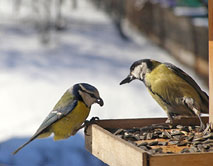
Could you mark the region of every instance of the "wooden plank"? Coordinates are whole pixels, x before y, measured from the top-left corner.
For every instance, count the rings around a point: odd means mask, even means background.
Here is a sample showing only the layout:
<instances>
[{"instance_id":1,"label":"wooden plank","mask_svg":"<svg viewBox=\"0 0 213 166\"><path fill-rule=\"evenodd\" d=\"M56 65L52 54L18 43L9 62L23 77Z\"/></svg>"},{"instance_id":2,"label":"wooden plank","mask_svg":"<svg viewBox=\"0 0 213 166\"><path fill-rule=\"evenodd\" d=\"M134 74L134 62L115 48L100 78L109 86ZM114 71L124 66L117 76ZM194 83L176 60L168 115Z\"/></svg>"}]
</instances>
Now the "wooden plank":
<instances>
[{"instance_id":1,"label":"wooden plank","mask_svg":"<svg viewBox=\"0 0 213 166\"><path fill-rule=\"evenodd\" d=\"M133 164L139 166L146 166L147 164L147 153L131 144L113 135L99 126L95 125L92 125L88 128L89 136L86 136L86 147L93 155L97 157L104 162L112 166L114 165L117 166L121 165L124 166L129 166Z\"/></svg>"},{"instance_id":2,"label":"wooden plank","mask_svg":"<svg viewBox=\"0 0 213 166\"><path fill-rule=\"evenodd\" d=\"M91 154L92 152L92 143L93 145L92 138L92 128L90 125L87 129L86 133L88 134L85 134L85 147Z\"/></svg>"},{"instance_id":3,"label":"wooden plank","mask_svg":"<svg viewBox=\"0 0 213 166\"><path fill-rule=\"evenodd\" d=\"M209 121L212 125L212 129L213 127L213 1L211 0L209 0L208 3L208 8L209 30L209 98L210 96L209 100L210 102L209 109Z\"/></svg>"},{"instance_id":4,"label":"wooden plank","mask_svg":"<svg viewBox=\"0 0 213 166\"><path fill-rule=\"evenodd\" d=\"M90 152L95 156L104 162L110 165L127 165L150 166L180 166L178 165L185 166L191 165L195 166L206 165L211 165L213 162L213 153L208 152L208 153L172 154L160 154L150 155L141 149L118 137L112 134L100 126L95 124L88 127L87 134L89 135L85 135L85 143L86 149ZM127 128L132 127L132 123L133 124L138 127L142 127L148 125L158 122L164 122L166 118L148 118L144 119L127 119L105 120L101 120L97 123L107 128ZM199 121L195 121L195 118L185 118L184 121L185 124L193 122L199 123ZM203 117L203 122L208 122L208 117Z\"/></svg>"},{"instance_id":5,"label":"wooden plank","mask_svg":"<svg viewBox=\"0 0 213 166\"><path fill-rule=\"evenodd\" d=\"M112 128L121 128L126 129L136 127L143 127L148 125L155 124L163 123L165 122L167 118L142 118L140 119L117 119L103 120L97 121L97 125L101 126L103 128L107 128L105 129ZM199 125L200 123L198 119L199 118L185 118L187 117L175 120L174 119L174 124L189 125ZM206 123L208 122L208 117L202 117L203 122Z\"/></svg>"},{"instance_id":6,"label":"wooden plank","mask_svg":"<svg viewBox=\"0 0 213 166\"><path fill-rule=\"evenodd\" d=\"M201 153L185 154L167 155L160 155L150 156L149 159L149 166L209 166L213 165L213 153L209 153L210 152L206 153Z\"/></svg>"}]
</instances>

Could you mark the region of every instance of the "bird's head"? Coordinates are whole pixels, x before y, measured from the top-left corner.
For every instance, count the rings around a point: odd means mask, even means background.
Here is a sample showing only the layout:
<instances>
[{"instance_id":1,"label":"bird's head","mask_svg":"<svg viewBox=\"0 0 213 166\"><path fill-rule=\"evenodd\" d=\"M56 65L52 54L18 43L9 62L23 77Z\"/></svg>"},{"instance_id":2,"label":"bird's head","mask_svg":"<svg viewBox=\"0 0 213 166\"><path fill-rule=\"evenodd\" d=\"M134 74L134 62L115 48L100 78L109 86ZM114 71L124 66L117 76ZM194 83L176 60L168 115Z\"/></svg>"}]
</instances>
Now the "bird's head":
<instances>
[{"instance_id":1,"label":"bird's head","mask_svg":"<svg viewBox=\"0 0 213 166\"><path fill-rule=\"evenodd\" d=\"M91 107L92 104L96 103L100 105L101 106L105 105L104 104L103 100L102 99L99 95L99 93L97 89L93 86L89 84L85 83L78 83L80 84L75 84L73 87L73 93L77 99L82 101L88 106L86 107Z\"/></svg>"},{"instance_id":2,"label":"bird's head","mask_svg":"<svg viewBox=\"0 0 213 166\"><path fill-rule=\"evenodd\" d=\"M120 82L120 85L127 83L129 83L133 80L136 79L140 79L138 80L144 81L146 74L151 72L152 70L159 62L149 59L141 59L143 60L139 60L133 63L130 68L130 73L124 80Z\"/></svg>"}]
</instances>

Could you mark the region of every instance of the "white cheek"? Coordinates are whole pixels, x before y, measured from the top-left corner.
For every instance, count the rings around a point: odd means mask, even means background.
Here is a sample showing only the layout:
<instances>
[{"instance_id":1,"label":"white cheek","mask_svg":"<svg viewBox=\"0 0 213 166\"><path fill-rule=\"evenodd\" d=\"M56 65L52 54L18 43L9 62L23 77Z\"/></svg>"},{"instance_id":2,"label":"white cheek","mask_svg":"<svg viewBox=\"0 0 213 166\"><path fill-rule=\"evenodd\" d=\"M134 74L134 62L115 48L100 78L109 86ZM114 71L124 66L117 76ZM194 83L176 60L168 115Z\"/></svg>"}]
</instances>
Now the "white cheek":
<instances>
[{"instance_id":1,"label":"white cheek","mask_svg":"<svg viewBox=\"0 0 213 166\"><path fill-rule=\"evenodd\" d=\"M140 78L141 72L141 68L142 70L141 66L139 66L135 67L135 68L131 73L134 77L139 78Z\"/></svg>"},{"instance_id":2,"label":"white cheek","mask_svg":"<svg viewBox=\"0 0 213 166\"><path fill-rule=\"evenodd\" d=\"M93 98L91 98L91 96L87 94L85 94L83 98L84 101L89 108L93 103L95 103L96 100Z\"/></svg>"}]
</instances>

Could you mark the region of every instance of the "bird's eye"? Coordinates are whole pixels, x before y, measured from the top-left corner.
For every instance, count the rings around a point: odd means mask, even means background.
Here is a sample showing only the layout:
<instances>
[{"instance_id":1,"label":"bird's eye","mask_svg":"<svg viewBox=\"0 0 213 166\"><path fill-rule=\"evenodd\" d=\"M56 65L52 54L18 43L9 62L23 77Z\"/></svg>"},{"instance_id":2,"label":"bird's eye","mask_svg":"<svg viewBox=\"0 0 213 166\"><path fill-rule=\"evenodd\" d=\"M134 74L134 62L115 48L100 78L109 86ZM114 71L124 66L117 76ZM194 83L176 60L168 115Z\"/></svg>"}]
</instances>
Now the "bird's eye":
<instances>
[{"instance_id":1,"label":"bird's eye","mask_svg":"<svg viewBox=\"0 0 213 166\"><path fill-rule=\"evenodd\" d=\"M90 97L95 98L97 98L93 93L86 91L82 89L81 90L81 91L90 95Z\"/></svg>"},{"instance_id":2,"label":"bird's eye","mask_svg":"<svg viewBox=\"0 0 213 166\"><path fill-rule=\"evenodd\" d=\"M94 94L88 93L92 98L96 98L96 96Z\"/></svg>"},{"instance_id":3,"label":"bird's eye","mask_svg":"<svg viewBox=\"0 0 213 166\"><path fill-rule=\"evenodd\" d=\"M135 67L136 66L131 66L130 71L133 71Z\"/></svg>"}]
</instances>

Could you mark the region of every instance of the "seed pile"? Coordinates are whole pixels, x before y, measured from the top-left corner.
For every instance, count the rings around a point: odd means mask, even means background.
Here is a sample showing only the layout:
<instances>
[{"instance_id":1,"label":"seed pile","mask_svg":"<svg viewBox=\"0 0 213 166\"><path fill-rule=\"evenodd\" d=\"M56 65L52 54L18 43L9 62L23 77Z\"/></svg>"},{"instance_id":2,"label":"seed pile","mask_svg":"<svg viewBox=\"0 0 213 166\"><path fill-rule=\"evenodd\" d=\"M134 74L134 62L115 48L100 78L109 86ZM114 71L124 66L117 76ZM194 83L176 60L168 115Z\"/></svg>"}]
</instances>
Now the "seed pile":
<instances>
[{"instance_id":1,"label":"seed pile","mask_svg":"<svg viewBox=\"0 0 213 166\"><path fill-rule=\"evenodd\" d=\"M150 126L146 126L142 128L124 129L119 129L114 132L115 135L137 146L147 152L151 154L168 153L185 153L206 152L213 152L213 133L208 124L205 130L201 132L199 126L183 126L181 125L173 126L166 124L154 124Z\"/></svg>"}]
</instances>

